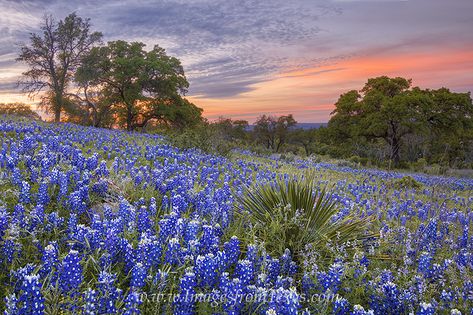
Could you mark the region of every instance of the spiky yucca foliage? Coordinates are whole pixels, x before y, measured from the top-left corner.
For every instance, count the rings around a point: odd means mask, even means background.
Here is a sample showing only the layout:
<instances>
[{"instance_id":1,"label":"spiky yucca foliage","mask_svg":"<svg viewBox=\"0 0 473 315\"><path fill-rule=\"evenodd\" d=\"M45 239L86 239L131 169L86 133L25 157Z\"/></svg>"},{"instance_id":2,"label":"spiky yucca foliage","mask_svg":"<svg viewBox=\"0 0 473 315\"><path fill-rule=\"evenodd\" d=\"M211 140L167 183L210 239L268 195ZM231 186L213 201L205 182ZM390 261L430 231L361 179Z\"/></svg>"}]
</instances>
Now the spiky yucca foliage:
<instances>
[{"instance_id":1,"label":"spiky yucca foliage","mask_svg":"<svg viewBox=\"0 0 473 315\"><path fill-rule=\"evenodd\" d=\"M325 189L317 190L314 182L310 177L302 180L293 177L286 180L278 180L274 183L248 188L240 199L240 215L249 216L254 228L254 232L259 239L264 242L266 249L275 254L280 254L287 248L296 255L300 255L304 249L306 245L310 244L322 254L329 255L328 246L345 245L351 246L369 238L373 238L374 234L366 232L371 218L358 216L351 214L335 221L334 219L339 210L337 206Z\"/></svg>"}]
</instances>

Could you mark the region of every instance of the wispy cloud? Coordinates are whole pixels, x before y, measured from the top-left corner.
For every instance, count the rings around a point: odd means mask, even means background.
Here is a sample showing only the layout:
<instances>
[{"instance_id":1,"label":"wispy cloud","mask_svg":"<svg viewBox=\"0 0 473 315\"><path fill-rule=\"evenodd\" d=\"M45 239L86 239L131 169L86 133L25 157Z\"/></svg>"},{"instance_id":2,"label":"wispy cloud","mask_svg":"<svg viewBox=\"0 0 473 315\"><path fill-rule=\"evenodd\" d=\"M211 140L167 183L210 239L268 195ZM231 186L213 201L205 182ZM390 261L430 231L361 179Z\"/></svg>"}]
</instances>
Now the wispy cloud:
<instances>
[{"instance_id":1,"label":"wispy cloud","mask_svg":"<svg viewBox=\"0 0 473 315\"><path fill-rule=\"evenodd\" d=\"M44 0L16 1L0 0L0 32L0 90L10 91L23 67L13 61L18 51L17 43L27 40L29 32L36 32L43 15L47 12L61 19L73 10L82 16L91 18L94 28L103 32L106 41L120 39L145 42L150 49L155 43L181 59L191 84L189 95L211 115L217 115L217 110L234 115L246 108L239 116L249 117L259 112L291 110L295 108L313 111L314 115L302 114L303 119L312 119L328 109L319 110L312 104L323 104L323 108L349 85L344 80L335 93L335 84L329 87L317 85L321 90L317 94L305 93L297 86L291 86L298 77L313 80L346 72L350 60L389 54L403 56L413 52L437 54L446 46L460 50L473 42L473 2L469 0L446 1L442 0L387 0L383 1L353 0L164 0L157 1L145 0L66 1ZM284 90L286 104L274 105L274 98L260 89L271 85L278 87L270 91ZM472 90L472 69L466 69L461 76L464 88ZM458 80L448 76L443 79L446 85L459 85ZM259 105L255 103L254 95L258 95ZM319 96L323 101L310 98ZM290 86L280 86L282 81Z\"/></svg>"}]
</instances>

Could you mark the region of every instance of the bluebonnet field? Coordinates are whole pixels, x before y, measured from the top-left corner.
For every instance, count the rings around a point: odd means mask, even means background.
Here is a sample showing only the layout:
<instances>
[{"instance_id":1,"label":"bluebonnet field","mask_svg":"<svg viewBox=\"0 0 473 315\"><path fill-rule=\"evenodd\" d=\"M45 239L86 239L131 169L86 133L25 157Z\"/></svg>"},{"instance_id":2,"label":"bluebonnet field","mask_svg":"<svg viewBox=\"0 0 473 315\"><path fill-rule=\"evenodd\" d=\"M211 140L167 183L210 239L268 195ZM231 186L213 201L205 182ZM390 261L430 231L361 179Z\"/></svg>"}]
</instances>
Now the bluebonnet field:
<instances>
[{"instance_id":1,"label":"bluebonnet field","mask_svg":"<svg viewBox=\"0 0 473 315\"><path fill-rule=\"evenodd\" d=\"M396 185L405 174L373 170L357 169L303 160L288 162L253 156L241 151L231 159L208 155L196 150L180 150L170 146L159 136L90 128L67 124L45 124L4 118L0 118L0 293L4 314L181 314L204 313L229 314L374 314L473 314L473 241L472 232L473 180L415 175L410 175L421 185L415 188ZM343 246L328 246L334 257L327 262L309 245L298 260L289 250L275 258L266 253L264 242L252 237L251 226L237 227L239 220L235 213L235 197L242 193L245 186L274 181L278 177L301 173L312 169L320 186L328 186L341 211L332 220L338 220L350 213L377 218L367 229L380 234L376 242L349 251Z\"/></svg>"}]
</instances>

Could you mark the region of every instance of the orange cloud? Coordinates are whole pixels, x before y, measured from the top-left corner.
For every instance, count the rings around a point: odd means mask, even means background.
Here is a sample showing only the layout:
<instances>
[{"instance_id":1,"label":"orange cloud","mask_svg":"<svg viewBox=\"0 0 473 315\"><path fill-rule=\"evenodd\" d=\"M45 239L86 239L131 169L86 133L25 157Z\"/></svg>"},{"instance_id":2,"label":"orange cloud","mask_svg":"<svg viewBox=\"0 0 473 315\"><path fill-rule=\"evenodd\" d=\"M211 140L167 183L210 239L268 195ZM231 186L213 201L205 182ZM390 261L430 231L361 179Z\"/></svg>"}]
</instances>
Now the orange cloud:
<instances>
[{"instance_id":1,"label":"orange cloud","mask_svg":"<svg viewBox=\"0 0 473 315\"><path fill-rule=\"evenodd\" d=\"M192 101L204 109L204 115L211 119L222 115L237 118L247 119L252 121L258 116L265 113L282 114L293 113L297 121L306 122L320 122L327 121L335 103L339 95L348 90L361 88L368 78L384 75L393 76L399 76L413 79L413 84L425 88L437 88L445 86L457 91L467 91L473 88L473 47L451 49L447 47L443 50L416 52L386 52L382 54L361 56L339 62L335 64L309 68L303 70L281 73L273 79L253 85L253 90L242 94L232 99L216 99L191 97Z\"/></svg>"}]
</instances>

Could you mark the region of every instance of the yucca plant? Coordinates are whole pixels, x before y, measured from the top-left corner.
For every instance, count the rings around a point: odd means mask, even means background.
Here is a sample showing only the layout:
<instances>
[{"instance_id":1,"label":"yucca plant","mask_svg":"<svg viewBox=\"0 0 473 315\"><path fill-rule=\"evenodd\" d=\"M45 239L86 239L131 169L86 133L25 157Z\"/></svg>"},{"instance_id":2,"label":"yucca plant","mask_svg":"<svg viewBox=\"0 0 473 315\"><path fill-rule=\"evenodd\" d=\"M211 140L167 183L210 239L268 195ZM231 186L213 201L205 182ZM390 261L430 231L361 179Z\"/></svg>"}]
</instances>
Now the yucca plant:
<instances>
[{"instance_id":1,"label":"yucca plant","mask_svg":"<svg viewBox=\"0 0 473 315\"><path fill-rule=\"evenodd\" d=\"M361 217L350 214L342 219L334 220L334 216L338 213L339 209L325 189L317 189L313 177L309 176L302 180L292 177L287 180L280 179L273 183L247 188L243 195L239 198L239 208L237 212L245 218L249 217L253 227L253 231L258 239L265 243L266 248L271 254L279 255L287 248L297 256L301 254L307 244L311 244L321 255L330 255L326 245L332 246L346 244L351 246L376 235L367 232L367 228L371 219L370 217Z\"/></svg>"}]
</instances>

